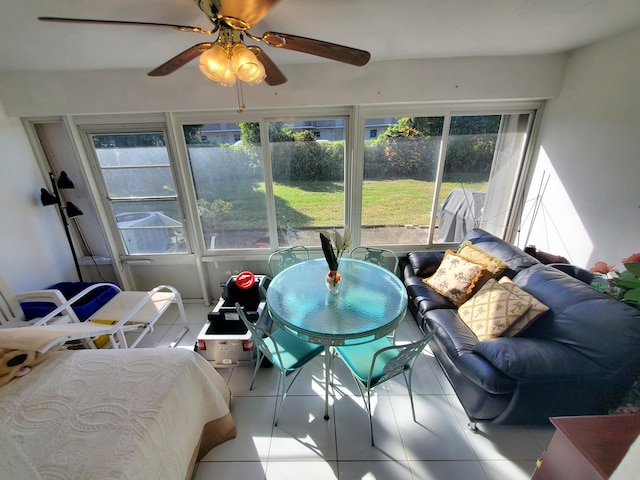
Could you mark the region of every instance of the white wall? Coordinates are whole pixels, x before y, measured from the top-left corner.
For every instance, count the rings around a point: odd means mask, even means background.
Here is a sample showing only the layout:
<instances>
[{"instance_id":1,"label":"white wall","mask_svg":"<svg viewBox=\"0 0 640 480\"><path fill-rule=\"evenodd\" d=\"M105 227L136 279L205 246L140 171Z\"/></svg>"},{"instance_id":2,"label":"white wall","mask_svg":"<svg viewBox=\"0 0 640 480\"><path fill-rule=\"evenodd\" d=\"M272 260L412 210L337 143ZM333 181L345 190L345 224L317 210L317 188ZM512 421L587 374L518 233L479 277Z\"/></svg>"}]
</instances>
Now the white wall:
<instances>
[{"instance_id":1,"label":"white wall","mask_svg":"<svg viewBox=\"0 0 640 480\"><path fill-rule=\"evenodd\" d=\"M311 106L341 106L419 102L533 99L553 98L559 92L567 59L567 55L484 57L378 62L360 68L335 62L327 63L281 66L289 82L274 88L264 84L243 88L246 109ZM20 117L69 114L194 111L237 108L235 88L222 87L205 78L196 67L184 67L167 77L148 77L143 70L4 73L0 74L0 99L8 115Z\"/></svg>"},{"instance_id":2,"label":"white wall","mask_svg":"<svg viewBox=\"0 0 640 480\"><path fill-rule=\"evenodd\" d=\"M528 243L544 251L563 255L579 266L591 267L598 259L622 268L620 260L640 250L640 28L578 51L570 57L560 95L546 104L537 143L536 168L524 213L527 218L520 236L521 247L528 235L532 209L542 181L543 173L550 176Z\"/></svg>"},{"instance_id":3,"label":"white wall","mask_svg":"<svg viewBox=\"0 0 640 480\"><path fill-rule=\"evenodd\" d=\"M40 189L44 187L51 189L44 182L33 152L20 121L14 117L8 117L4 112L0 103L0 216L2 223L2 234L0 234L0 273L15 293L19 292L43 288L56 282L77 280L72 258L56 206L43 207L39 201Z\"/></svg>"}]
</instances>

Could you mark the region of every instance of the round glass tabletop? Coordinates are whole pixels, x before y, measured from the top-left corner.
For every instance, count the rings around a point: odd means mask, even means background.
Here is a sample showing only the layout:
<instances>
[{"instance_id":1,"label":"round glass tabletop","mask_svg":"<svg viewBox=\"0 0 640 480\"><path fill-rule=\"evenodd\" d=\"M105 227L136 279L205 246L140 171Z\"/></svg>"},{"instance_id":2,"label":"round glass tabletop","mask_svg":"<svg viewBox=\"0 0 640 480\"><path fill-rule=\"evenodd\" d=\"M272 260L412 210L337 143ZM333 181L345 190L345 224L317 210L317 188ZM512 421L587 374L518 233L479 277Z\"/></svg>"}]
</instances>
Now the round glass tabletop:
<instances>
[{"instance_id":1,"label":"round glass tabletop","mask_svg":"<svg viewBox=\"0 0 640 480\"><path fill-rule=\"evenodd\" d=\"M325 284L325 279L328 269L325 259L321 258L299 263L288 268L274 277L267 290L267 305L272 318L281 328L288 329L312 342L328 345L335 345L361 343L377 339L393 330L404 316L407 305L407 295L403 284L392 272L373 264L357 260L341 259L338 271L341 275L340 288L337 293L330 293Z\"/></svg>"}]
</instances>

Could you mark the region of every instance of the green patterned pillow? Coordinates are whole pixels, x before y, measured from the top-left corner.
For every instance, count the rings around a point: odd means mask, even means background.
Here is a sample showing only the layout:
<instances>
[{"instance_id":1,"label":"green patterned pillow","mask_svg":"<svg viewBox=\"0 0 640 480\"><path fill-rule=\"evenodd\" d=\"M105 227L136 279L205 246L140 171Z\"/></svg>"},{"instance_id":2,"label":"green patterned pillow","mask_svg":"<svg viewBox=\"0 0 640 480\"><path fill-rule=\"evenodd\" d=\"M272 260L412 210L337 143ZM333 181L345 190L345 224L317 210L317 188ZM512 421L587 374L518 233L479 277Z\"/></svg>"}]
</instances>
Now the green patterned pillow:
<instances>
[{"instance_id":1,"label":"green patterned pillow","mask_svg":"<svg viewBox=\"0 0 640 480\"><path fill-rule=\"evenodd\" d=\"M485 270L484 266L466 259L449 250L447 250L441 264L433 275L422 281L426 284L448 299L457 306L463 304L469 297L475 286L477 281L481 278Z\"/></svg>"},{"instance_id":2,"label":"green patterned pillow","mask_svg":"<svg viewBox=\"0 0 640 480\"><path fill-rule=\"evenodd\" d=\"M494 279L489 279L481 289L458 309L458 313L461 318L480 340L502 336L508 330L525 315L531 309L531 303L510 292Z\"/></svg>"}]
</instances>

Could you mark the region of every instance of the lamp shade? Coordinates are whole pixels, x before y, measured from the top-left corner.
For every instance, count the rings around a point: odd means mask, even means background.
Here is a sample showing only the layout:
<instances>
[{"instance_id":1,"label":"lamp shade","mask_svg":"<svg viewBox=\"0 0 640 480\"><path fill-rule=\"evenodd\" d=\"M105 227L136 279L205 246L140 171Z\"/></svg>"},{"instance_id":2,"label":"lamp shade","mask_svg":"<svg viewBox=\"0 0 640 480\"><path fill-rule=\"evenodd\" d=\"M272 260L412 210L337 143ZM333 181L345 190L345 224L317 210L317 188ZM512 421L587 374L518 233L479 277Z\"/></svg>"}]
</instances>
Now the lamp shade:
<instances>
[{"instance_id":1,"label":"lamp shade","mask_svg":"<svg viewBox=\"0 0 640 480\"><path fill-rule=\"evenodd\" d=\"M39 191L41 191L41 195L40 197L42 205L45 206L56 204L58 203L58 197L51 193L46 190L46 189L43 188Z\"/></svg>"},{"instance_id":2,"label":"lamp shade","mask_svg":"<svg viewBox=\"0 0 640 480\"><path fill-rule=\"evenodd\" d=\"M251 51L243 44L239 43L233 47L232 54L232 67L238 78L243 81L255 85L261 81L266 77L263 65L258 60L255 54Z\"/></svg>"},{"instance_id":3,"label":"lamp shade","mask_svg":"<svg viewBox=\"0 0 640 480\"><path fill-rule=\"evenodd\" d=\"M83 212L80 210L81 209L71 202L67 202L66 207L66 212L68 217L71 218L78 216L83 215Z\"/></svg>"},{"instance_id":4,"label":"lamp shade","mask_svg":"<svg viewBox=\"0 0 640 480\"><path fill-rule=\"evenodd\" d=\"M218 83L222 82L228 74L227 72L230 68L230 62L226 51L219 44L215 44L213 47L203 53L200 57L199 68L206 77Z\"/></svg>"},{"instance_id":5,"label":"lamp shade","mask_svg":"<svg viewBox=\"0 0 640 480\"><path fill-rule=\"evenodd\" d=\"M63 189L73 189L74 185L71 179L70 179L65 171L62 171L59 176L57 184L58 188Z\"/></svg>"}]
</instances>

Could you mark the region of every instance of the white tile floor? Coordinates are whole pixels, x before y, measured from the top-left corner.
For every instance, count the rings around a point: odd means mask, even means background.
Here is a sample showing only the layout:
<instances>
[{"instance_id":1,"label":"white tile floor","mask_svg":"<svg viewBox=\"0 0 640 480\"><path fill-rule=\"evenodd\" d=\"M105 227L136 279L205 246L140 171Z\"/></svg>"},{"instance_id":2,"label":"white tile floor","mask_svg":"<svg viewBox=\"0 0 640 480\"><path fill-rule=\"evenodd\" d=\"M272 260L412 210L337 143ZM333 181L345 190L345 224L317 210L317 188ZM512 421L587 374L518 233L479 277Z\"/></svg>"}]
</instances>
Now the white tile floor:
<instances>
[{"instance_id":1,"label":"white tile floor","mask_svg":"<svg viewBox=\"0 0 640 480\"><path fill-rule=\"evenodd\" d=\"M273 426L279 377L275 369L260 369L253 392L248 390L253 368L241 367L218 370L228 383L233 395L231 410L237 426L237 437L213 449L197 466L193 480L232 479L297 479L311 480L346 479L387 480L421 479L510 480L529 479L535 468L535 463L549 443L554 431L552 426L496 426L480 424L478 434L467 430L468 420L450 385L430 352L426 350L414 366L413 381L417 423L413 422L407 393L402 376L374 390L374 430L377 446L371 447L366 412L353 380L340 360L336 360L334 397L330 405L330 420L324 421L324 390L323 355L310 363L296 381L285 401L279 425ZM166 347L180 330L177 313L170 310L160 319L153 332L149 333L140 346ZM186 310L190 329L178 346L191 349L210 309L198 304L186 304ZM416 339L421 332L408 314L398 332L398 341Z\"/></svg>"}]
</instances>

